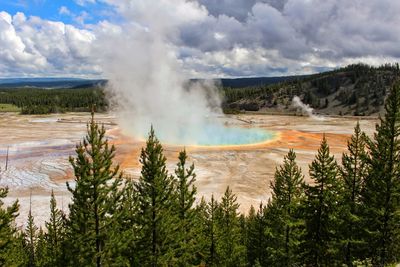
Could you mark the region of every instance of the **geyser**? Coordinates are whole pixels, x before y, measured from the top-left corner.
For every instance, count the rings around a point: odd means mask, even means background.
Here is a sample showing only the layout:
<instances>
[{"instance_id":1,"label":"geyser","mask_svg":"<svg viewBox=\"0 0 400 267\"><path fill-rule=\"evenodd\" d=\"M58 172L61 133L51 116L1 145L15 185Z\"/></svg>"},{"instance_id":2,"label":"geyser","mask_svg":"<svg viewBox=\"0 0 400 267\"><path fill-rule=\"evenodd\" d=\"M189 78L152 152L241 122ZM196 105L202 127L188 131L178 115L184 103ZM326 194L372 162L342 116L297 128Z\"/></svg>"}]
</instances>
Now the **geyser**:
<instances>
[{"instance_id":1,"label":"geyser","mask_svg":"<svg viewBox=\"0 0 400 267\"><path fill-rule=\"evenodd\" d=\"M163 1L131 0L128 6L117 6L126 19L126 24L99 35L98 52L103 71L109 81L108 88L116 103L119 121L124 133L142 139L146 137L152 124L157 136L163 143L189 145L239 145L263 142L272 138L271 133L258 129L231 128L224 125L223 121L212 119L222 116L220 96L216 87L212 82L206 82L186 83L194 74L184 68L180 55L185 51L181 51L174 45L180 37L176 27L177 19L180 24L192 21L193 17L207 16L207 12L195 1L173 0Z\"/></svg>"}]
</instances>

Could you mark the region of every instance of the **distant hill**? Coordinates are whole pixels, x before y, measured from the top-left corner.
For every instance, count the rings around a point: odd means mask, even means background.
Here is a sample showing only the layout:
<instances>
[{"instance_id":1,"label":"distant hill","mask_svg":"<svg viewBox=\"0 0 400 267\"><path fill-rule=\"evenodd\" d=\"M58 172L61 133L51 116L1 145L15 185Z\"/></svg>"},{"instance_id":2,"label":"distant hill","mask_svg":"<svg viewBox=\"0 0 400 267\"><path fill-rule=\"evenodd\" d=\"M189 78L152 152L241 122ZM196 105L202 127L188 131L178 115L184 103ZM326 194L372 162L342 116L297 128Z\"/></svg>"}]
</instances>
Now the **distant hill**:
<instances>
[{"instance_id":1,"label":"distant hill","mask_svg":"<svg viewBox=\"0 0 400 267\"><path fill-rule=\"evenodd\" d=\"M399 68L398 64L388 64L378 67L374 67L363 64L356 64L335 70L306 76L291 77L291 79L268 85L254 86L239 88L224 88L225 101L223 106L226 111L233 112L242 110L247 111L261 111L275 113L291 114L301 112L291 104L294 96L298 96L304 103L314 108L317 113L332 115L376 115L382 113L384 101L388 91L396 79L399 79Z\"/></svg>"},{"instance_id":2,"label":"distant hill","mask_svg":"<svg viewBox=\"0 0 400 267\"><path fill-rule=\"evenodd\" d=\"M47 89L70 88L88 88L106 84L106 80L102 79L88 79L66 78L0 78L0 88L43 88Z\"/></svg>"},{"instance_id":3,"label":"distant hill","mask_svg":"<svg viewBox=\"0 0 400 267\"><path fill-rule=\"evenodd\" d=\"M223 87L238 88L257 86L262 86L274 84L283 82L295 80L307 76L281 76L279 77L262 77L240 78L234 78L230 79L224 78L220 80Z\"/></svg>"}]
</instances>

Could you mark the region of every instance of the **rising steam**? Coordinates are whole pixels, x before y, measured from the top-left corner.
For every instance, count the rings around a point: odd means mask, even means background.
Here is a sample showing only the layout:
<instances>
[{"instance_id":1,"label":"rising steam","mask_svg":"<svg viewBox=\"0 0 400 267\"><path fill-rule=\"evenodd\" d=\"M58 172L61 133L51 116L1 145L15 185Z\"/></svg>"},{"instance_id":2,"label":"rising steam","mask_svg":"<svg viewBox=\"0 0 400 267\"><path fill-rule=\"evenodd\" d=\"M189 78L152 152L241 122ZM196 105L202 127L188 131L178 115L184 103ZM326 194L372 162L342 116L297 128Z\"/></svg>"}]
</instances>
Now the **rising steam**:
<instances>
[{"instance_id":1,"label":"rising steam","mask_svg":"<svg viewBox=\"0 0 400 267\"><path fill-rule=\"evenodd\" d=\"M325 120L325 118L321 116L317 115L313 113L314 109L307 104L303 103L299 97L298 96L294 96L292 100L292 105L297 108L300 108L302 111L304 113L311 118L315 120Z\"/></svg>"},{"instance_id":2,"label":"rising steam","mask_svg":"<svg viewBox=\"0 0 400 267\"><path fill-rule=\"evenodd\" d=\"M216 115L221 114L220 105L220 100L213 83L209 82L187 83L187 77L182 73L180 63L178 59L176 47L171 44L170 40L176 37L174 30L174 20L168 12L168 8L163 7L167 2L145 1L131 1L137 5L130 12L126 11L128 22L134 16L135 23L128 23L121 28L114 29L111 38L109 33L99 40L102 59L102 68L109 82L108 88L117 102L120 124L127 134L142 138L146 136L152 124L158 136L162 141L179 144L197 144L209 137L208 125L212 124L214 128L216 123L213 119ZM145 12L151 11L150 15ZM214 135L218 135L217 131Z\"/></svg>"}]
</instances>

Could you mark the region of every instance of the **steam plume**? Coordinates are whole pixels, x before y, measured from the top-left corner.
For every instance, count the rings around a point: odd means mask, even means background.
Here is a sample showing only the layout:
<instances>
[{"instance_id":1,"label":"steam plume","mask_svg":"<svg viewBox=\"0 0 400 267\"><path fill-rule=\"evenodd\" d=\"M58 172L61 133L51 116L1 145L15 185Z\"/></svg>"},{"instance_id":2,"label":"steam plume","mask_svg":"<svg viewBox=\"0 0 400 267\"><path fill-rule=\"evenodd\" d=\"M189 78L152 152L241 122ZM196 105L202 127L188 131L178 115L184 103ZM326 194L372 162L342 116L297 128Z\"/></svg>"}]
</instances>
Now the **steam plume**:
<instances>
[{"instance_id":1,"label":"steam plume","mask_svg":"<svg viewBox=\"0 0 400 267\"><path fill-rule=\"evenodd\" d=\"M307 115L311 118L315 120L325 120L325 118L321 116L317 115L313 113L314 109L307 104L303 103L299 97L298 96L294 96L292 100L292 104L294 107L299 108Z\"/></svg>"},{"instance_id":2,"label":"steam plume","mask_svg":"<svg viewBox=\"0 0 400 267\"><path fill-rule=\"evenodd\" d=\"M173 4L186 5L186 10L190 10L192 4L196 6L196 2L175 0L163 1L133 0L131 6L121 6L120 11L126 15L127 23L120 28L113 29L104 36L100 37L98 50L101 58L102 66L105 75L109 81L109 88L118 104L120 124L128 134L141 138L145 137L151 125L155 127L158 137L165 142L181 144L195 144L212 137L207 129L210 124L218 123L209 121L217 114L221 114L220 107L220 101L213 84L204 82L187 85L187 78L183 73L177 56L179 52L170 40L178 37L175 32L176 14L168 13L177 11ZM218 127L213 127L217 130L211 135L218 135Z\"/></svg>"}]
</instances>

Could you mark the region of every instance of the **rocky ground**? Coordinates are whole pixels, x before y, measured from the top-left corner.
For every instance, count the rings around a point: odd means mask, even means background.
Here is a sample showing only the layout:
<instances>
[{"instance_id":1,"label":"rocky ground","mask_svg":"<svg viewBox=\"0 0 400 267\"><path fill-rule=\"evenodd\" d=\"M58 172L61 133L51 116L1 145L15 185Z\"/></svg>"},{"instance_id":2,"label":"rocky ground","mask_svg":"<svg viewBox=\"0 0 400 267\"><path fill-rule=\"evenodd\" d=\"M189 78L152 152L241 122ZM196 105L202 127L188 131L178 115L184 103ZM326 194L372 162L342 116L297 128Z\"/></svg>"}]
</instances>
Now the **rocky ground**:
<instances>
[{"instance_id":1,"label":"rocky ground","mask_svg":"<svg viewBox=\"0 0 400 267\"><path fill-rule=\"evenodd\" d=\"M289 148L294 148L298 157L298 162L307 178L308 164L312 161L321 141L322 135L326 134L332 153L339 159L358 119L363 130L372 135L376 120L371 118L318 118L264 115L233 115L221 119L231 127L258 127L276 133L276 139L259 144L240 146L206 147L191 146L187 148L191 160L196 165L198 196L209 198L213 193L218 199L229 185L237 195L241 211L246 212L251 205L258 205L260 201L266 202L270 195L269 185L272 180L276 166L280 164ZM41 224L47 219L50 193L54 190L60 207L67 211L70 195L64 182L69 181L73 184L73 175L67 158L74 153L75 144L84 136L90 115L82 113L59 114L43 116L24 116L11 113L2 113L0 117L0 186L8 186L10 190L9 197L5 200L7 204L19 199L21 205L20 214L17 223L22 226L26 220L30 204L37 223ZM117 160L122 166L127 177L137 179L140 174L139 154L144 142L124 135L119 127L113 114L98 114L95 119L106 124L108 137L117 147ZM164 145L170 172L174 169L181 146L171 145ZM9 151L9 158L7 171L5 167L7 147Z\"/></svg>"}]
</instances>

